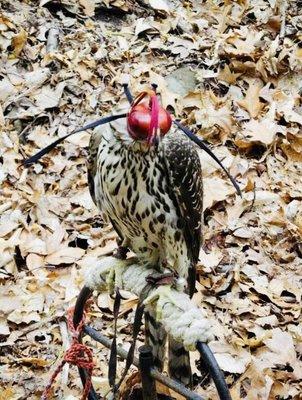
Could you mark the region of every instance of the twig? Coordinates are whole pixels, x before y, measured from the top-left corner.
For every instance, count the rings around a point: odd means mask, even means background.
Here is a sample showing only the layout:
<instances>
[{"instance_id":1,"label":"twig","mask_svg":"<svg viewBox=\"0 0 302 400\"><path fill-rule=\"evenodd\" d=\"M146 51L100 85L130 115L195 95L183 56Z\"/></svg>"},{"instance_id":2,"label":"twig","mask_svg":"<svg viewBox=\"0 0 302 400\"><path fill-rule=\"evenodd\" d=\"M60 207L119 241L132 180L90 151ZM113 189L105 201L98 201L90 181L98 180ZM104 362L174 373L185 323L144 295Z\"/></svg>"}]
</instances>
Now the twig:
<instances>
[{"instance_id":1,"label":"twig","mask_svg":"<svg viewBox=\"0 0 302 400\"><path fill-rule=\"evenodd\" d=\"M58 47L59 41L59 34L60 32L58 27L54 25L49 29L48 34L47 42L46 47L46 52L48 53L56 51Z\"/></svg>"},{"instance_id":2,"label":"twig","mask_svg":"<svg viewBox=\"0 0 302 400\"><path fill-rule=\"evenodd\" d=\"M61 321L60 320L59 325L63 346L64 353L70 346L70 342L68 332L67 325L65 321ZM61 378L61 382L63 386L66 386L68 381L69 368L69 364L67 363L63 366Z\"/></svg>"},{"instance_id":3,"label":"twig","mask_svg":"<svg viewBox=\"0 0 302 400\"><path fill-rule=\"evenodd\" d=\"M281 23L279 37L281 39L283 39L285 35L286 16L286 12L288 7L288 1L286 0L281 0L280 9L280 13Z\"/></svg>"}]
</instances>

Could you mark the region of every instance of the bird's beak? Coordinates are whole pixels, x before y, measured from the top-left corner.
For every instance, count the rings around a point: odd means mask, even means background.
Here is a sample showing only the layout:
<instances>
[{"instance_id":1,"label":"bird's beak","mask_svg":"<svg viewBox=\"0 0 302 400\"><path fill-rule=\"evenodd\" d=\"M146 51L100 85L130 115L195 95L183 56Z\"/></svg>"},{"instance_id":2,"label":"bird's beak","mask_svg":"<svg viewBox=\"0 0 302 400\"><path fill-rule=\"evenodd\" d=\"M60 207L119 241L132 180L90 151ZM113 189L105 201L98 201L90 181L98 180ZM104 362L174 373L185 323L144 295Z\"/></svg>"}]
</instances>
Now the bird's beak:
<instances>
[{"instance_id":1,"label":"bird's beak","mask_svg":"<svg viewBox=\"0 0 302 400\"><path fill-rule=\"evenodd\" d=\"M161 134L160 127L155 128L157 129L152 130L154 131L149 135L147 142L149 146L155 146L159 145L159 144L162 140L164 135Z\"/></svg>"}]
</instances>

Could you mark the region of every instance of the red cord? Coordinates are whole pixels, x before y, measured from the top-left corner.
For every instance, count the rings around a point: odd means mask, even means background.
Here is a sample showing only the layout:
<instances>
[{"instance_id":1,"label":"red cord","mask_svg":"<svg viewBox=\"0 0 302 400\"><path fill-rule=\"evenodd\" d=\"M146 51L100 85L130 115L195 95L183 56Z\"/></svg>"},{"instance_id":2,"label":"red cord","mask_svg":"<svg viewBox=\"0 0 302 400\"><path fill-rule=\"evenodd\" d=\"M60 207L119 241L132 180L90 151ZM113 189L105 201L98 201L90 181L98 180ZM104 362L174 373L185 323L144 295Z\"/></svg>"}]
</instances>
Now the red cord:
<instances>
[{"instance_id":1,"label":"red cord","mask_svg":"<svg viewBox=\"0 0 302 400\"><path fill-rule=\"evenodd\" d=\"M81 400L85 400L89 393L91 386L91 379L94 366L93 357L91 349L85 345L79 342L80 337L85 323L86 314L84 311L82 319L76 328L75 328L73 324L73 320L74 308L70 308L67 313L68 315L67 319L68 327L72 335L72 342L70 348L66 352L63 359L54 372L51 377L49 382L46 387L42 395L41 400L48 400L51 393L51 389L54 382L57 376L62 370L66 362L72 365L83 368L87 371L87 377L83 393Z\"/></svg>"}]
</instances>

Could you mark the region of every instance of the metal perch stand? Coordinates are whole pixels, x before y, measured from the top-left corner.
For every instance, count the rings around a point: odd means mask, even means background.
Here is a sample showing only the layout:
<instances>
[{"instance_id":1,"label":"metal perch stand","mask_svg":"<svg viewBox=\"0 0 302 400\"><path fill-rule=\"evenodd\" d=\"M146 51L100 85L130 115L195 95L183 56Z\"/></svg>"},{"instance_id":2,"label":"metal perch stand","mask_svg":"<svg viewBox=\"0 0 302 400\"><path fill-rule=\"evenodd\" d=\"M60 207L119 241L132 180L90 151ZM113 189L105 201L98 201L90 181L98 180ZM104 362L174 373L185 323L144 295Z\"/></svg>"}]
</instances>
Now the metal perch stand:
<instances>
[{"instance_id":1,"label":"metal perch stand","mask_svg":"<svg viewBox=\"0 0 302 400\"><path fill-rule=\"evenodd\" d=\"M205 400L204 398L188 389L183 385L160 373L153 365L152 358L150 360L150 350L143 345L140 349L140 359L134 358L133 363L140 371L142 379L142 388L144 400L156 400L157 397L155 389L154 380L158 381L188 399L197 400ZM197 342L196 347L200 354L215 384L216 388L221 400L232 400L223 375L211 350L205 343ZM85 285L79 295L75 306L73 322L76 327L82 319L86 302L92 296L93 290ZM84 328L84 332L92 338L106 347L110 349L112 341L107 338L91 327L87 325ZM117 353L121 358L126 359L128 352L118 345ZM92 386L88 398L90 400L98 400L99 397ZM83 385L85 385L87 375L85 369L79 368L80 375Z\"/></svg>"}]
</instances>

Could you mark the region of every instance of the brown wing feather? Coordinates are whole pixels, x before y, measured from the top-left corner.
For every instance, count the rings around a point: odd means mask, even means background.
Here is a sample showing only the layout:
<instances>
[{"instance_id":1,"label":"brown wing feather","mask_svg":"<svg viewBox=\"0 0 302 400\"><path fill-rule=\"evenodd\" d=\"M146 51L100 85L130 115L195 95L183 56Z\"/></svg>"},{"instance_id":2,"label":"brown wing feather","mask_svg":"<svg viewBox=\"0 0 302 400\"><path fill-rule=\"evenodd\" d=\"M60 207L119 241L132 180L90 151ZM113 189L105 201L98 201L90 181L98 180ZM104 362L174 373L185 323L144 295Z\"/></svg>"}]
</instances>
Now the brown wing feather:
<instances>
[{"instance_id":1,"label":"brown wing feather","mask_svg":"<svg viewBox=\"0 0 302 400\"><path fill-rule=\"evenodd\" d=\"M194 143L187 138L180 132L176 131L167 135L163 141L164 147L164 157L167 175L169 176L170 195L174 199L174 203L177 208L182 219L183 231L191 263L191 269L188 280L189 291L191 295L194 293L195 283L195 268L198 260L202 237L201 229L202 225L202 196L203 192L202 183L202 173L200 160Z\"/></svg>"},{"instance_id":2,"label":"brown wing feather","mask_svg":"<svg viewBox=\"0 0 302 400\"><path fill-rule=\"evenodd\" d=\"M94 129L94 130L91 136L89 144L89 150L87 162L87 172L88 182L90 194L95 204L97 205L95 194L94 179L96 175L97 169L97 156L100 143L102 139L102 135L100 129Z\"/></svg>"}]
</instances>

